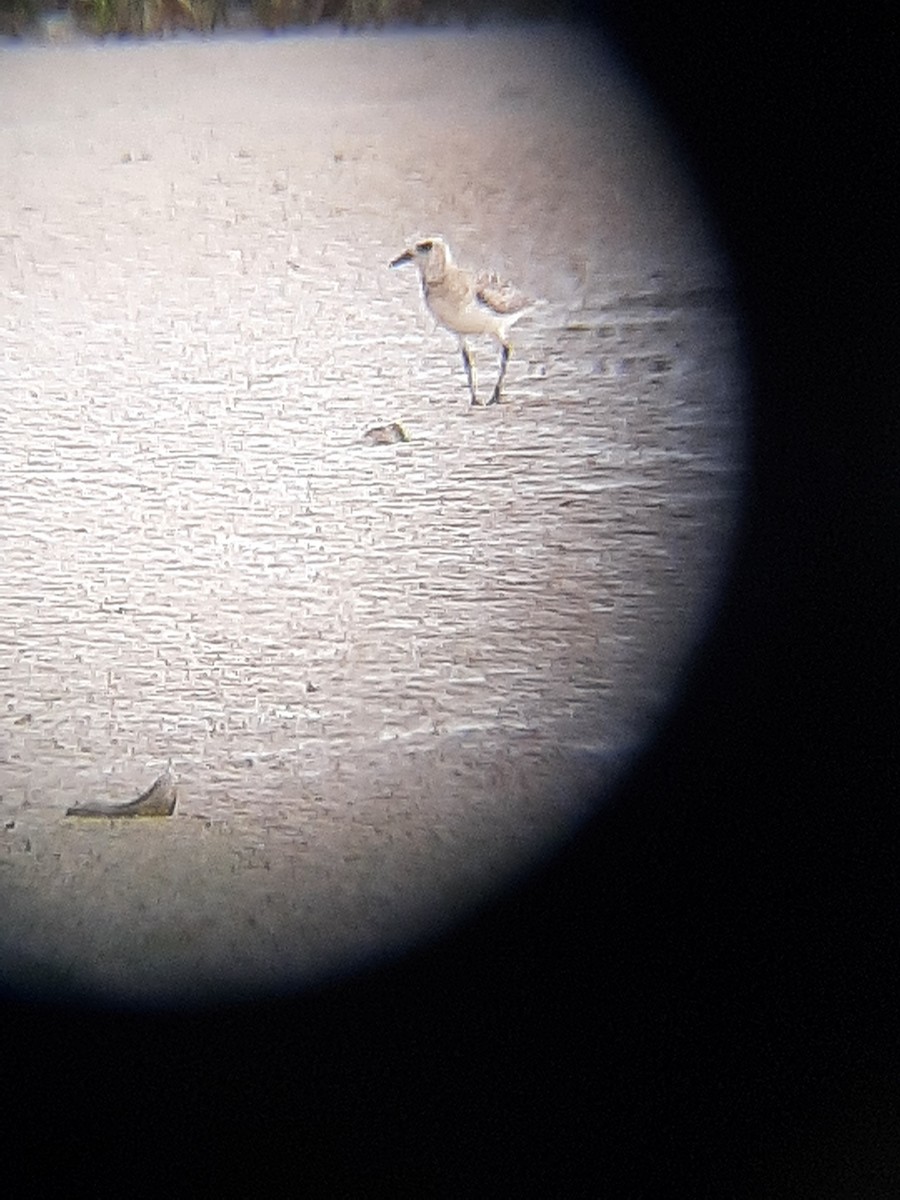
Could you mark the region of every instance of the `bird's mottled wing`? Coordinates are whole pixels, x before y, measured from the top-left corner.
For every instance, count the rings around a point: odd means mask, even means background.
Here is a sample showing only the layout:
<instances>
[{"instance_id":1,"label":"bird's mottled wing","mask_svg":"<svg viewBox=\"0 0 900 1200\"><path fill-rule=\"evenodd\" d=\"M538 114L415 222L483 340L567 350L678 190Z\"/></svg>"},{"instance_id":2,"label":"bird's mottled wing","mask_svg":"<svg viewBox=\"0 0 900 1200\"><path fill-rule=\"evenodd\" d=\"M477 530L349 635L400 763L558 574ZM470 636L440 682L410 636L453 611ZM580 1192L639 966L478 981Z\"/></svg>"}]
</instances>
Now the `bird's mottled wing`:
<instances>
[{"instance_id":1,"label":"bird's mottled wing","mask_svg":"<svg viewBox=\"0 0 900 1200\"><path fill-rule=\"evenodd\" d=\"M514 286L501 280L493 274L479 276L476 281L475 290L477 301L501 316L510 315L521 311L530 305L531 301Z\"/></svg>"}]
</instances>

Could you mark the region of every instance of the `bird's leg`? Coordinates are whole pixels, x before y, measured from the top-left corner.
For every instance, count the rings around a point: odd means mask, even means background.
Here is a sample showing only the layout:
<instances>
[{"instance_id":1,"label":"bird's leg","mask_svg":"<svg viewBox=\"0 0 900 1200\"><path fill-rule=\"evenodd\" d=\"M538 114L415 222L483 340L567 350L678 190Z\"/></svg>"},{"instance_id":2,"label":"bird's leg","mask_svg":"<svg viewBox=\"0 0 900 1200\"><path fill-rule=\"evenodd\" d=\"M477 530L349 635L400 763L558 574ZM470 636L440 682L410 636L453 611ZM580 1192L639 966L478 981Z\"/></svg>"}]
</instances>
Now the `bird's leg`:
<instances>
[{"instance_id":1,"label":"bird's leg","mask_svg":"<svg viewBox=\"0 0 900 1200\"><path fill-rule=\"evenodd\" d=\"M503 342L501 345L500 370L499 376L491 397L489 404L494 404L499 403L501 394L501 387L505 376L511 348L507 343Z\"/></svg>"},{"instance_id":2,"label":"bird's leg","mask_svg":"<svg viewBox=\"0 0 900 1200\"><path fill-rule=\"evenodd\" d=\"M464 365L469 386L472 405L478 405L477 394L477 375L475 363L473 358L469 351L465 341L461 340L460 344Z\"/></svg>"}]
</instances>

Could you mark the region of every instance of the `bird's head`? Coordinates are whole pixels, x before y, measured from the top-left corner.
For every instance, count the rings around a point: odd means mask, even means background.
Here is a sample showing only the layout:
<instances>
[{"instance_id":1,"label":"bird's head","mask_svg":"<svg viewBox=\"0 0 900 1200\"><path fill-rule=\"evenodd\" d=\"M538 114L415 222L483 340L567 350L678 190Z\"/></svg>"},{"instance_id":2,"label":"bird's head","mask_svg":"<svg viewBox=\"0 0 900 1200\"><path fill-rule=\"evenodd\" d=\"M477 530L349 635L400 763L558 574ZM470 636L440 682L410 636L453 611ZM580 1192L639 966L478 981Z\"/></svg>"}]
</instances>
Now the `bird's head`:
<instances>
[{"instance_id":1,"label":"bird's head","mask_svg":"<svg viewBox=\"0 0 900 1200\"><path fill-rule=\"evenodd\" d=\"M428 279L440 278L452 260L449 249L445 241L440 236L432 236L418 240L390 263L391 268L414 262L418 267L423 278Z\"/></svg>"}]
</instances>

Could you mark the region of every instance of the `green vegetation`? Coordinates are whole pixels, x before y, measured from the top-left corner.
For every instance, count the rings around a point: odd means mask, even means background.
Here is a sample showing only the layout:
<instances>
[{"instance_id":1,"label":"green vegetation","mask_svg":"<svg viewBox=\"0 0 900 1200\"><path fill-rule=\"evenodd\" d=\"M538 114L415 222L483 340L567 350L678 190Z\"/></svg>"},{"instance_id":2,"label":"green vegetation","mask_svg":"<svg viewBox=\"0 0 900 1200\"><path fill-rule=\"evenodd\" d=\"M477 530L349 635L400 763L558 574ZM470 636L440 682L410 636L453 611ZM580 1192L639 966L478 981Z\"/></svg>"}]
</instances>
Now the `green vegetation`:
<instances>
[{"instance_id":1,"label":"green vegetation","mask_svg":"<svg viewBox=\"0 0 900 1200\"><path fill-rule=\"evenodd\" d=\"M311 25L321 21L325 7L325 0L253 0L251 10L256 23L269 30L284 28L293 25Z\"/></svg>"},{"instance_id":2,"label":"green vegetation","mask_svg":"<svg viewBox=\"0 0 900 1200\"><path fill-rule=\"evenodd\" d=\"M99 36L110 34L155 35L179 29L208 31L225 22L226 0L72 0L70 10L76 23L84 32Z\"/></svg>"},{"instance_id":3,"label":"green vegetation","mask_svg":"<svg viewBox=\"0 0 900 1200\"><path fill-rule=\"evenodd\" d=\"M38 11L36 0L0 0L0 36L19 36L28 30L37 19Z\"/></svg>"},{"instance_id":4,"label":"green vegetation","mask_svg":"<svg viewBox=\"0 0 900 1200\"><path fill-rule=\"evenodd\" d=\"M381 27L394 23L436 24L461 19L470 24L479 18L499 13L509 16L562 16L551 3L536 13L534 0L70 0L53 4L52 0L0 0L0 36L18 36L64 23L89 36L156 36L181 30L207 32L232 25L242 28L260 27L272 31L327 22L349 28ZM566 0L558 0L565 10Z\"/></svg>"}]
</instances>

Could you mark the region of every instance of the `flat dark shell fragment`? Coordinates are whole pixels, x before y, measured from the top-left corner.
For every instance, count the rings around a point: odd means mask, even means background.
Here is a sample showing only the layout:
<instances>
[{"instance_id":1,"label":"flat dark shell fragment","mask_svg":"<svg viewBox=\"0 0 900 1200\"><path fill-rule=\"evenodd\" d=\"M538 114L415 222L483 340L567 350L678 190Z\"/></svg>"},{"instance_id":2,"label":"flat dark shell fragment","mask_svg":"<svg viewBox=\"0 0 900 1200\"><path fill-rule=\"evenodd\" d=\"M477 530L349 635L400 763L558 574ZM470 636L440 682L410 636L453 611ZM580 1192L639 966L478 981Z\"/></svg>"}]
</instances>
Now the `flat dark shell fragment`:
<instances>
[{"instance_id":1,"label":"flat dark shell fragment","mask_svg":"<svg viewBox=\"0 0 900 1200\"><path fill-rule=\"evenodd\" d=\"M174 775L168 768L148 789L134 800L118 804L98 801L70 807L66 811L66 816L130 817L170 816L175 809L177 794Z\"/></svg>"}]
</instances>

